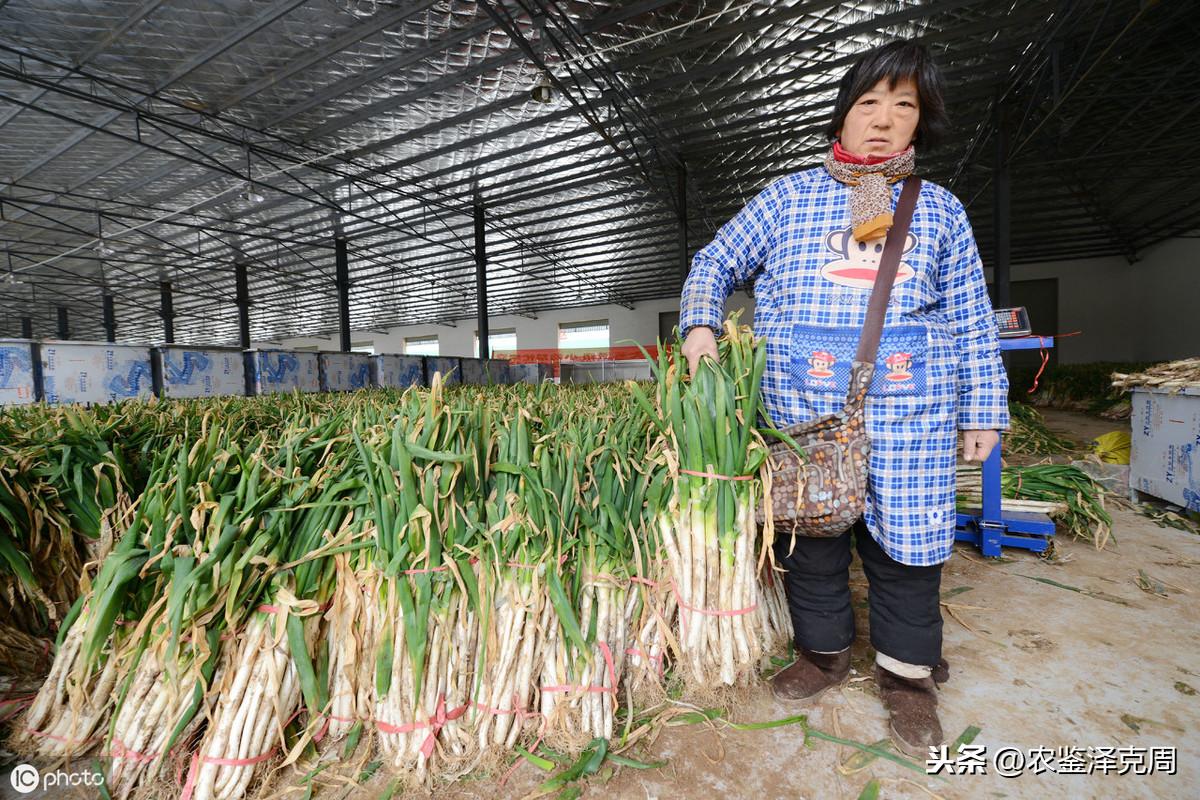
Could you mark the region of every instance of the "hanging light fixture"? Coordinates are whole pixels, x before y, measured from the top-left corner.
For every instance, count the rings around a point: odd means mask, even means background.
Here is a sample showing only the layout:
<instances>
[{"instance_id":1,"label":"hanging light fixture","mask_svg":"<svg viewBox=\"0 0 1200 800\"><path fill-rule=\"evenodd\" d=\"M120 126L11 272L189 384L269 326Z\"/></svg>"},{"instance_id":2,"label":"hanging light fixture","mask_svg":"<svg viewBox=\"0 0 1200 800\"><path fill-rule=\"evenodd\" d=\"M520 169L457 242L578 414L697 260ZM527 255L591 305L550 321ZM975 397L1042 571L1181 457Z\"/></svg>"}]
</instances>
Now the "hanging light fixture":
<instances>
[{"instance_id":1,"label":"hanging light fixture","mask_svg":"<svg viewBox=\"0 0 1200 800\"><path fill-rule=\"evenodd\" d=\"M553 87L547 75L543 72L538 81L532 88L530 92L533 100L540 103L549 103L553 95Z\"/></svg>"},{"instance_id":2,"label":"hanging light fixture","mask_svg":"<svg viewBox=\"0 0 1200 800\"><path fill-rule=\"evenodd\" d=\"M102 257L109 257L114 255L114 251L107 243L104 237L102 225L102 216L98 209L96 213L97 223L97 242L95 248L96 253Z\"/></svg>"},{"instance_id":3,"label":"hanging light fixture","mask_svg":"<svg viewBox=\"0 0 1200 800\"><path fill-rule=\"evenodd\" d=\"M249 144L245 146L246 162L246 179L245 186L240 196L243 200L252 204L259 204L265 202L266 199L264 195L256 190L254 186L251 159L251 154Z\"/></svg>"},{"instance_id":4,"label":"hanging light fixture","mask_svg":"<svg viewBox=\"0 0 1200 800\"><path fill-rule=\"evenodd\" d=\"M252 183L248 181L241 195L242 199L252 204L257 204L265 202L265 196L256 191Z\"/></svg>"}]
</instances>

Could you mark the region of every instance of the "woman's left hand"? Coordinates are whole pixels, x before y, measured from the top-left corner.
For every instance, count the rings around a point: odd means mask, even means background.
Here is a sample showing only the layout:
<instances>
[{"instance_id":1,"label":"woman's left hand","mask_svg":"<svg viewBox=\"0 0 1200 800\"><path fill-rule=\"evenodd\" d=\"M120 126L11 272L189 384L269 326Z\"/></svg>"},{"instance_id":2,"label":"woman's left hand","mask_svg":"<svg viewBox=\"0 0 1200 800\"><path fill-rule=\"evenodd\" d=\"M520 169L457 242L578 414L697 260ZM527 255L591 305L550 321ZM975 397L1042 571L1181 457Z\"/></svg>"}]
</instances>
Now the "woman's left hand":
<instances>
[{"instance_id":1,"label":"woman's left hand","mask_svg":"<svg viewBox=\"0 0 1200 800\"><path fill-rule=\"evenodd\" d=\"M995 446L999 444L1000 438L998 431L992 430L964 430L963 435L963 454L966 461L975 461L982 462L986 460Z\"/></svg>"}]
</instances>

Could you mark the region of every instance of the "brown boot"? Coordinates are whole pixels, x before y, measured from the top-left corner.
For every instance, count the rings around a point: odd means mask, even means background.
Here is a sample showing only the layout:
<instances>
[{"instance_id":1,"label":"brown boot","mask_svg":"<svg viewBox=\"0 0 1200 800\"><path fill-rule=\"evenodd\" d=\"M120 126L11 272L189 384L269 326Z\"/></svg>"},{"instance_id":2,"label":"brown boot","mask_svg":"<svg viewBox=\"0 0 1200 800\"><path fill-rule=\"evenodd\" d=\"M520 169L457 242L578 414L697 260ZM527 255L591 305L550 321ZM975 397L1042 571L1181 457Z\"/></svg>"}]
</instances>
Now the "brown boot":
<instances>
[{"instance_id":1,"label":"brown boot","mask_svg":"<svg viewBox=\"0 0 1200 800\"><path fill-rule=\"evenodd\" d=\"M943 744L943 733L937 713L937 692L935 679L931 676L920 679L908 679L895 674L876 665L875 673L883 703L889 714L889 730L892 741L899 750L914 758L923 759L928 757L929 747Z\"/></svg>"},{"instance_id":2,"label":"brown boot","mask_svg":"<svg viewBox=\"0 0 1200 800\"><path fill-rule=\"evenodd\" d=\"M939 688L949 680L950 674L948 661L944 658L940 658L938 664L932 668L931 676Z\"/></svg>"},{"instance_id":3,"label":"brown boot","mask_svg":"<svg viewBox=\"0 0 1200 800\"><path fill-rule=\"evenodd\" d=\"M827 654L801 649L794 663L774 676L772 683L775 694L781 698L812 703L817 701L828 689L845 685L848 679L850 668L850 648L840 652Z\"/></svg>"}]
</instances>

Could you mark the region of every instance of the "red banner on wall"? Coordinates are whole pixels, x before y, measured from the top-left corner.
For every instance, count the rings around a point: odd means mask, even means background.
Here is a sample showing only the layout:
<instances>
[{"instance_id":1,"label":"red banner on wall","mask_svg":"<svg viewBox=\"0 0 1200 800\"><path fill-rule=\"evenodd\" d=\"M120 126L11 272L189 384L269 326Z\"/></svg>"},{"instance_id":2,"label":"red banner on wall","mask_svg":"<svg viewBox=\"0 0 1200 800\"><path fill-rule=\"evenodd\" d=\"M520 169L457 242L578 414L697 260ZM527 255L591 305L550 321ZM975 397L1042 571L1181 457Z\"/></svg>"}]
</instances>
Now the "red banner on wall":
<instances>
[{"instance_id":1,"label":"red banner on wall","mask_svg":"<svg viewBox=\"0 0 1200 800\"><path fill-rule=\"evenodd\" d=\"M558 348L532 349L522 349L515 351L495 353L495 357L505 358L512 364L538 364L557 365L561 363L583 363L605 361L643 361L646 355L636 346L619 346L593 351L562 350ZM643 345L645 352L652 358L657 358L657 345Z\"/></svg>"}]
</instances>

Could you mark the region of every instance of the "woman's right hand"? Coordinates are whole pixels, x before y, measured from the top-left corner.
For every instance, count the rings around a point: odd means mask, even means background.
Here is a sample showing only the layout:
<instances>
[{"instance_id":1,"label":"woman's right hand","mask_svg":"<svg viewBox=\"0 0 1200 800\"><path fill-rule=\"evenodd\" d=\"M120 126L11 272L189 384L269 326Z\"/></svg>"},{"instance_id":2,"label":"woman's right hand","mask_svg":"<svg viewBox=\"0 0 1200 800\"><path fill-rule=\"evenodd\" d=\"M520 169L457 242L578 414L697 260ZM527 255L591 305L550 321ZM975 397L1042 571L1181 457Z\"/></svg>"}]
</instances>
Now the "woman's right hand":
<instances>
[{"instance_id":1,"label":"woman's right hand","mask_svg":"<svg viewBox=\"0 0 1200 800\"><path fill-rule=\"evenodd\" d=\"M715 334L711 328L702 325L691 328L682 346L682 352L688 363L689 373L694 375L703 356L711 356L715 361L719 358Z\"/></svg>"}]
</instances>

